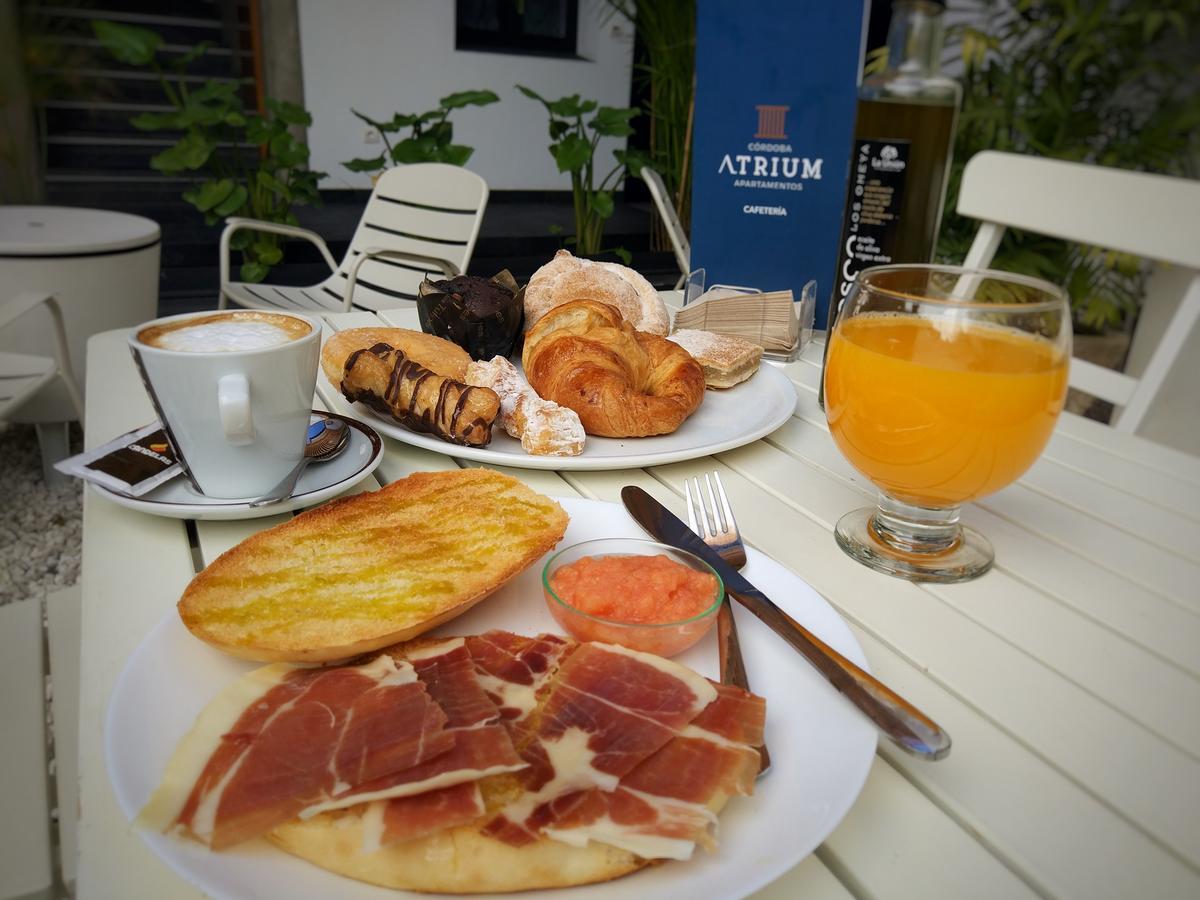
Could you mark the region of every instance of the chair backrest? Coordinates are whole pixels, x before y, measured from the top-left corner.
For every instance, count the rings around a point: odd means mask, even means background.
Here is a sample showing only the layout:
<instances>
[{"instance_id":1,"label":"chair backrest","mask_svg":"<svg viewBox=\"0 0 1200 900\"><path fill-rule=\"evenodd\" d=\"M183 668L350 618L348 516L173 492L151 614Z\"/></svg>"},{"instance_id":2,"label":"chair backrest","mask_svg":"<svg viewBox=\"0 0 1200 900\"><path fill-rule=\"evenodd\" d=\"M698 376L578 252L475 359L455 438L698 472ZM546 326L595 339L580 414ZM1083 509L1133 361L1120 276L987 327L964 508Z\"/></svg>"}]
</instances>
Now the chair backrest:
<instances>
[{"instance_id":1,"label":"chair backrest","mask_svg":"<svg viewBox=\"0 0 1200 900\"><path fill-rule=\"evenodd\" d=\"M1200 222L1200 181L994 151L982 151L970 159L965 166L957 206L958 214L980 220L1090 245L1127 252L1153 260L1200 269L1200 243L1195 239Z\"/></svg>"},{"instance_id":2,"label":"chair backrest","mask_svg":"<svg viewBox=\"0 0 1200 900\"><path fill-rule=\"evenodd\" d=\"M648 166L643 166L640 175L647 186L658 212L666 227L680 271L684 276L690 271L690 243L672 204L664 183L657 171Z\"/></svg>"},{"instance_id":3,"label":"chair backrest","mask_svg":"<svg viewBox=\"0 0 1200 900\"><path fill-rule=\"evenodd\" d=\"M1200 183L1192 180L986 150L969 159L964 169L956 212L983 222L963 264L969 267L986 267L995 255L1006 228L1011 227L1102 248L1130 253L1147 259L1200 270ZM1199 270L1140 380L1078 359L1072 361L1070 383L1075 387L1124 407L1112 424L1124 431L1135 431L1200 312L1200 274Z\"/></svg>"},{"instance_id":4,"label":"chair backrest","mask_svg":"<svg viewBox=\"0 0 1200 900\"><path fill-rule=\"evenodd\" d=\"M362 253L376 248L447 260L459 272L465 272L472 256L489 195L489 188L482 177L464 168L440 163L418 163L390 168L378 179L339 271L322 285L340 299L344 294L349 268ZM353 295L353 306L372 310L407 305L417 298L417 288L427 273L436 278L445 277L441 271L427 264L399 259L377 258L362 263Z\"/></svg>"}]
</instances>

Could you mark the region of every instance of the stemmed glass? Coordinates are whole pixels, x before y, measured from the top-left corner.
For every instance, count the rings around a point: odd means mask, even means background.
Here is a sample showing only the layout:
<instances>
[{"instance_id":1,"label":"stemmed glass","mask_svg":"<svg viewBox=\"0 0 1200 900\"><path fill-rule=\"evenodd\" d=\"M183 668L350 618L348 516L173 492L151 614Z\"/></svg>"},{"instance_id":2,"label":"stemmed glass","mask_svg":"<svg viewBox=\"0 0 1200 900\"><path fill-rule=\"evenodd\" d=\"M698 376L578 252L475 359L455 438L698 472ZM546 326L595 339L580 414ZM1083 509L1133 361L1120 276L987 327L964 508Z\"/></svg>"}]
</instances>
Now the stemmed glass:
<instances>
[{"instance_id":1,"label":"stemmed glass","mask_svg":"<svg viewBox=\"0 0 1200 900\"><path fill-rule=\"evenodd\" d=\"M991 567L995 552L982 534L959 523L960 505L1000 490L1018 478L1042 453L1064 403L1071 346L1070 314L1065 292L1048 282L1011 273L927 265L894 265L860 271L830 335L824 378L825 405L830 430L843 455L880 490L877 508L859 509L840 518L835 537L844 551L875 570L919 581L954 582L975 578Z\"/></svg>"}]
</instances>

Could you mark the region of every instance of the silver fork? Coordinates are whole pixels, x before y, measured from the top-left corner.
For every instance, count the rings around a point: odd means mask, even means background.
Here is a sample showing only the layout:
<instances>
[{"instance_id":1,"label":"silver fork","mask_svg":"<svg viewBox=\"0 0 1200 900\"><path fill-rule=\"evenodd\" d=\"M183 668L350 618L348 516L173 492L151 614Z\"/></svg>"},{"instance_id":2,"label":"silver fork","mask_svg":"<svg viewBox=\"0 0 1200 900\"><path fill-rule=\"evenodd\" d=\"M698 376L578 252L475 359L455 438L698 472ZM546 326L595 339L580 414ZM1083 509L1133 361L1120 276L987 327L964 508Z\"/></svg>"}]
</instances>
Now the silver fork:
<instances>
[{"instance_id":1,"label":"silver fork","mask_svg":"<svg viewBox=\"0 0 1200 900\"><path fill-rule=\"evenodd\" d=\"M743 568L747 560L744 544L718 472L713 471L712 477L705 475L709 501L706 507L698 476L693 479L696 497L693 501L691 484L684 482L689 527L727 563L735 569ZM722 683L736 686L748 692L750 688L730 601L726 598L717 614L720 675ZM760 776L770 768L771 760L765 741L760 747ZM716 491L712 485L715 479Z\"/></svg>"}]
</instances>

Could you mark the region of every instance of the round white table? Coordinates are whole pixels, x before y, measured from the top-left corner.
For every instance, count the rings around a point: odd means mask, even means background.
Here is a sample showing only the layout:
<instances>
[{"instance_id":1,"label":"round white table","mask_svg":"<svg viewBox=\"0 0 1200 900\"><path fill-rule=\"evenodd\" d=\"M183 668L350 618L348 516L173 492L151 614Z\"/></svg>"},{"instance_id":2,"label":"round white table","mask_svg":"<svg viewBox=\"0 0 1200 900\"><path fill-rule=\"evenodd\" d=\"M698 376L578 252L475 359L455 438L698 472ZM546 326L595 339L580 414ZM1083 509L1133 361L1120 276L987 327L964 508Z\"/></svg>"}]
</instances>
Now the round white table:
<instances>
[{"instance_id":1,"label":"round white table","mask_svg":"<svg viewBox=\"0 0 1200 900\"><path fill-rule=\"evenodd\" d=\"M0 206L0 302L27 290L52 293L62 308L73 370L81 375L86 371L86 341L92 334L113 329L132 326L157 316L161 229L156 222L141 216L95 209L46 206ZM37 423L45 469L66 455L66 422L77 418L68 395L56 378L11 417L15 421ZM54 356L51 320L45 309L37 309L0 331L0 350Z\"/></svg>"}]
</instances>

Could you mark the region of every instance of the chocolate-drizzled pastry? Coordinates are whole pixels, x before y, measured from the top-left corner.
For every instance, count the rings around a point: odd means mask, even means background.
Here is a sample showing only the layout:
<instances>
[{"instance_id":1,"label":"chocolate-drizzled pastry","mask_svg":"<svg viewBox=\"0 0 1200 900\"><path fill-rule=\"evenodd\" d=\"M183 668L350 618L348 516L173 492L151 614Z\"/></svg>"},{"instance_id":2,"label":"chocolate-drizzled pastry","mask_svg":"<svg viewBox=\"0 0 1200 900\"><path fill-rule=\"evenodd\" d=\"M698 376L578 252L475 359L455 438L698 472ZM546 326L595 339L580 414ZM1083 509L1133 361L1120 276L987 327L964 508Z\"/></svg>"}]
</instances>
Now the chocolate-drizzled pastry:
<instances>
[{"instance_id":1,"label":"chocolate-drizzled pastry","mask_svg":"<svg viewBox=\"0 0 1200 900\"><path fill-rule=\"evenodd\" d=\"M491 389L470 386L436 374L415 362L402 351L384 343L377 343L373 347L355 350L346 361L341 381L342 394L351 402L360 401L414 431L432 434L444 440L462 445L482 447L490 443L492 426L499 412L500 400Z\"/></svg>"}]
</instances>

